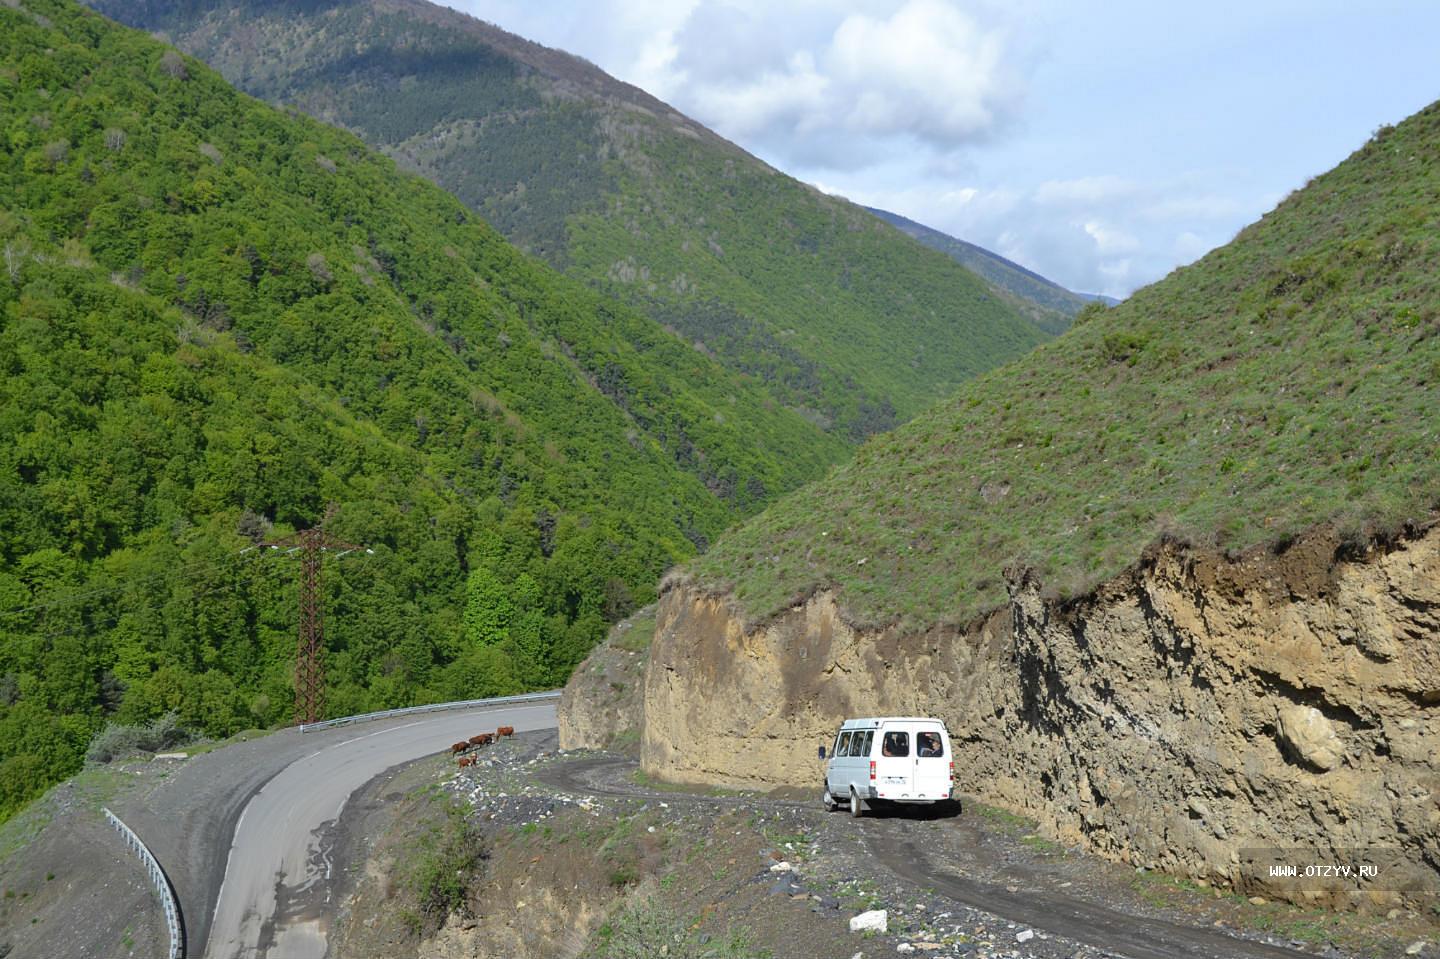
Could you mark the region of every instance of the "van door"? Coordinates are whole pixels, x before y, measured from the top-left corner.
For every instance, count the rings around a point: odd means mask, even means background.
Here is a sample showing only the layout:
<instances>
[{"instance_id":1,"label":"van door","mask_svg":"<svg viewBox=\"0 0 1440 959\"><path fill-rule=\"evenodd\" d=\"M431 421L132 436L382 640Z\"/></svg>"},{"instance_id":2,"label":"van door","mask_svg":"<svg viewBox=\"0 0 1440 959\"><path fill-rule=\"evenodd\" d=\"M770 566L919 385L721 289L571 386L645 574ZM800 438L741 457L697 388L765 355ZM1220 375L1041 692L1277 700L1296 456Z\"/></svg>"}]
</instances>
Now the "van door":
<instances>
[{"instance_id":1,"label":"van door","mask_svg":"<svg viewBox=\"0 0 1440 959\"><path fill-rule=\"evenodd\" d=\"M838 735L831 753L831 757L827 764L827 789L832 796L843 796L847 794L846 780L847 774L844 758L849 750L852 736L852 731L842 729Z\"/></svg>"},{"instance_id":2,"label":"van door","mask_svg":"<svg viewBox=\"0 0 1440 959\"><path fill-rule=\"evenodd\" d=\"M917 724L913 731L914 739L912 766L912 781L913 793L917 798L932 799L944 799L950 796L950 759L946 737L938 726Z\"/></svg>"},{"instance_id":3,"label":"van door","mask_svg":"<svg viewBox=\"0 0 1440 959\"><path fill-rule=\"evenodd\" d=\"M851 769L852 782L857 793L863 797L868 797L871 784L869 777L869 762L871 754L874 733L873 729L857 730L851 752L853 757Z\"/></svg>"},{"instance_id":4,"label":"van door","mask_svg":"<svg viewBox=\"0 0 1440 959\"><path fill-rule=\"evenodd\" d=\"M875 751L877 795L882 798L898 800L912 798L914 792L912 787L914 766L910 729L901 726L887 725L878 732L878 747Z\"/></svg>"}]
</instances>

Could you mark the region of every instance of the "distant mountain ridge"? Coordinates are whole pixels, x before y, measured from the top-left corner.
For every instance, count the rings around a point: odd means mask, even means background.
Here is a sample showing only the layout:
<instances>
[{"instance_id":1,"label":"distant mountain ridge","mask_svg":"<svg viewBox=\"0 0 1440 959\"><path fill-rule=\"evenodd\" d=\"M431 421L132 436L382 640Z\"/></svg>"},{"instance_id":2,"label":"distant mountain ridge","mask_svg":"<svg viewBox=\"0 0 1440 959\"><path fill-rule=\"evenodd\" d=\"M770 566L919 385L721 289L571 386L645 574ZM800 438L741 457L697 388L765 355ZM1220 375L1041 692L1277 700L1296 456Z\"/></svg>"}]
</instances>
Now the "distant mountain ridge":
<instances>
[{"instance_id":1,"label":"distant mountain ridge","mask_svg":"<svg viewBox=\"0 0 1440 959\"><path fill-rule=\"evenodd\" d=\"M965 379L1031 349L1048 335L968 270L937 252L919 251L858 207L814 190L778 172L657 99L574 56L540 46L449 9L416 0L313 0L304 4L250 0L90 0L97 10L161 35L210 63L247 92L344 126L451 191L516 243L585 282L640 308L724 365L764 385L778 402L799 412L849 443L908 418Z\"/></svg>"},{"instance_id":2,"label":"distant mountain ridge","mask_svg":"<svg viewBox=\"0 0 1440 959\"><path fill-rule=\"evenodd\" d=\"M1035 272L981 246L962 240L898 214L873 207L865 207L868 211L924 244L950 256L1003 291L1019 299L1021 310L1047 331L1058 334L1068 327L1070 320L1090 302L1100 302L1111 307L1122 301L1104 295L1073 292Z\"/></svg>"}]
</instances>

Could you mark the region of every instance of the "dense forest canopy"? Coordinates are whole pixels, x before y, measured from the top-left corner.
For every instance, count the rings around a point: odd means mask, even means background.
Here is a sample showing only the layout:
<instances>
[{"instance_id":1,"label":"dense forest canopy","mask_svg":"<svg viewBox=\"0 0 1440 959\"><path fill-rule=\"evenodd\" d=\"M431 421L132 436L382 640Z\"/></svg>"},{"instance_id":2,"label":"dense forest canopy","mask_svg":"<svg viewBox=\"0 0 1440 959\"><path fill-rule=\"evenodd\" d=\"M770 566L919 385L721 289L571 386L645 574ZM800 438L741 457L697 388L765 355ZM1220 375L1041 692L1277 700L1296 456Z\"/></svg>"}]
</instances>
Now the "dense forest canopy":
<instances>
[{"instance_id":1,"label":"dense forest canopy","mask_svg":"<svg viewBox=\"0 0 1440 959\"><path fill-rule=\"evenodd\" d=\"M558 684L613 620L652 598L659 573L702 548L731 522L838 460L845 446L642 315L613 303L519 252L457 201L338 131L236 93L204 65L66 0L0 3L0 679L0 818L79 765L88 741L107 721L146 722L173 711L187 727L212 736L289 721L297 607L295 558L247 547L316 524L333 503L332 534L373 549L329 562L325 582L329 714L502 693Z\"/></svg>"}]
</instances>

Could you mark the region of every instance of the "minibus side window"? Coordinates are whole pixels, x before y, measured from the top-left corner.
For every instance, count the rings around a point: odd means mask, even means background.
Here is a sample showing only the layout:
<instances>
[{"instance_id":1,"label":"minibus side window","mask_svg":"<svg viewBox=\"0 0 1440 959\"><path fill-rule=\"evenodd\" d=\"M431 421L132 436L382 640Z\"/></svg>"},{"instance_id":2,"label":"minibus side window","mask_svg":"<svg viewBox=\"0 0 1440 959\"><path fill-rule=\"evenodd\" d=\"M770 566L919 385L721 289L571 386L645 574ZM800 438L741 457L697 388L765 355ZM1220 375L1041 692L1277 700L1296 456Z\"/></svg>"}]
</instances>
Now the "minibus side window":
<instances>
[{"instance_id":1,"label":"minibus side window","mask_svg":"<svg viewBox=\"0 0 1440 959\"><path fill-rule=\"evenodd\" d=\"M885 733L883 741L882 755L888 757L909 757L909 733L899 731L891 731Z\"/></svg>"},{"instance_id":2,"label":"minibus side window","mask_svg":"<svg viewBox=\"0 0 1440 959\"><path fill-rule=\"evenodd\" d=\"M864 732L863 736L860 740L860 747L856 754L860 756L866 757L870 756L874 733L873 729Z\"/></svg>"},{"instance_id":3,"label":"minibus side window","mask_svg":"<svg viewBox=\"0 0 1440 959\"><path fill-rule=\"evenodd\" d=\"M839 739L834 751L834 757L843 757L848 755L853 733L846 731L840 734Z\"/></svg>"}]
</instances>

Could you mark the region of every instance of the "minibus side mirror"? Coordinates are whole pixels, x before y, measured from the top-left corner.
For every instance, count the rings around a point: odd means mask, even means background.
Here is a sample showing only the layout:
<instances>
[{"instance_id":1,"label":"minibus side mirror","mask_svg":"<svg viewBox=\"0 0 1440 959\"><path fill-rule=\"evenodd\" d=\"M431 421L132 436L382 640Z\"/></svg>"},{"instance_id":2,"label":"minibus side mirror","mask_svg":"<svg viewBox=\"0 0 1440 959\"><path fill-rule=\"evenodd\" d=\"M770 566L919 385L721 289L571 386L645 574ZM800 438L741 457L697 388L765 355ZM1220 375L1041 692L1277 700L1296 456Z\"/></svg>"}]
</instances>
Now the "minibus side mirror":
<instances>
[{"instance_id":1,"label":"minibus side mirror","mask_svg":"<svg viewBox=\"0 0 1440 959\"><path fill-rule=\"evenodd\" d=\"M826 747L822 745L818 747L818 758L822 760L826 759Z\"/></svg>"}]
</instances>

